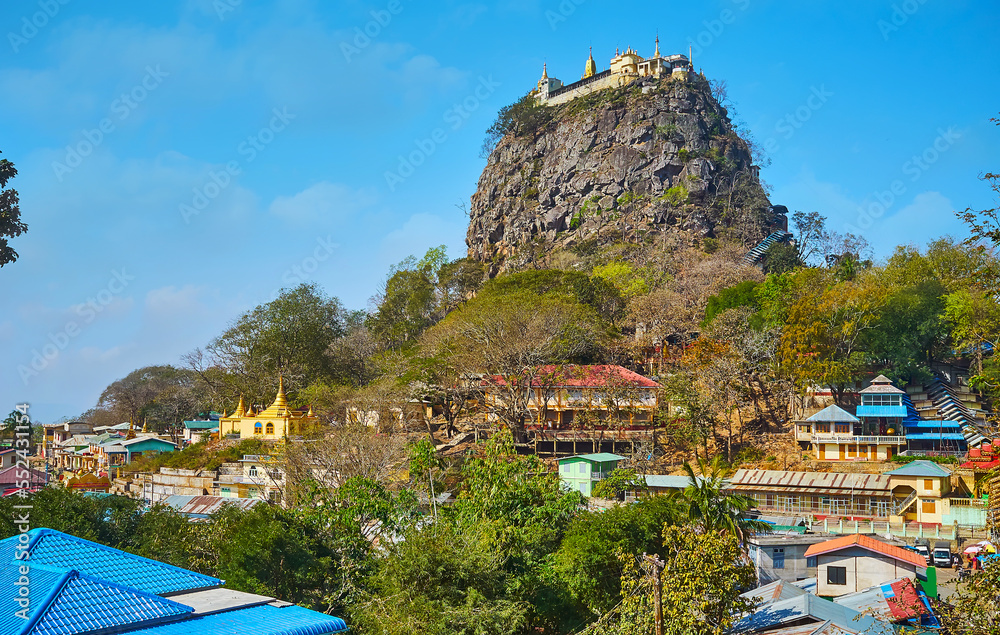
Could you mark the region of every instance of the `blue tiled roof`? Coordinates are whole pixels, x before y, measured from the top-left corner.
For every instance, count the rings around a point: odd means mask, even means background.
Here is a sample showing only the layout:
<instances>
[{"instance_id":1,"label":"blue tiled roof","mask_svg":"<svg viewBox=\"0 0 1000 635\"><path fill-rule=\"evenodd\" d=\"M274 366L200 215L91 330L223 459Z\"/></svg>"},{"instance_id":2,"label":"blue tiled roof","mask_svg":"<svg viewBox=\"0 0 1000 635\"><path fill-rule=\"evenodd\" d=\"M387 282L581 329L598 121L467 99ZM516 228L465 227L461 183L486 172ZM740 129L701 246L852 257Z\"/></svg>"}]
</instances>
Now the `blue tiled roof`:
<instances>
[{"instance_id":1,"label":"blue tiled roof","mask_svg":"<svg viewBox=\"0 0 1000 635\"><path fill-rule=\"evenodd\" d=\"M193 612L192 608L167 599L106 582L74 572L65 573L52 600L42 607L46 609L21 630L26 635L69 635L113 628L119 628L178 618Z\"/></svg>"},{"instance_id":2,"label":"blue tiled roof","mask_svg":"<svg viewBox=\"0 0 1000 635\"><path fill-rule=\"evenodd\" d=\"M34 529L28 532L30 558L33 563L65 570L75 570L100 579L133 588L147 593L158 594L222 585L221 580L107 547L60 532L48 529ZM0 563L10 558L16 538L9 538L0 542Z\"/></svg>"},{"instance_id":3,"label":"blue tiled roof","mask_svg":"<svg viewBox=\"0 0 1000 635\"><path fill-rule=\"evenodd\" d=\"M957 421L939 420L920 420L922 421L910 422L905 424L907 428L926 429L954 428L958 429L961 427L961 423Z\"/></svg>"},{"instance_id":4,"label":"blue tiled roof","mask_svg":"<svg viewBox=\"0 0 1000 635\"><path fill-rule=\"evenodd\" d=\"M346 623L341 619L313 611L294 605L281 608L270 605L262 605L240 610L208 615L177 623L162 625L131 631L134 635L189 635L193 633L200 635L323 635L346 632L347 628Z\"/></svg>"},{"instance_id":5,"label":"blue tiled roof","mask_svg":"<svg viewBox=\"0 0 1000 635\"><path fill-rule=\"evenodd\" d=\"M944 433L929 432L919 433L908 433L906 435L906 439L921 440L946 440L965 441L965 436L961 433L952 433L954 432Z\"/></svg>"},{"instance_id":6,"label":"blue tiled roof","mask_svg":"<svg viewBox=\"0 0 1000 635\"><path fill-rule=\"evenodd\" d=\"M898 417L902 418L907 416L907 410L904 405L892 406L882 406L858 405L856 412L856 417Z\"/></svg>"}]
</instances>

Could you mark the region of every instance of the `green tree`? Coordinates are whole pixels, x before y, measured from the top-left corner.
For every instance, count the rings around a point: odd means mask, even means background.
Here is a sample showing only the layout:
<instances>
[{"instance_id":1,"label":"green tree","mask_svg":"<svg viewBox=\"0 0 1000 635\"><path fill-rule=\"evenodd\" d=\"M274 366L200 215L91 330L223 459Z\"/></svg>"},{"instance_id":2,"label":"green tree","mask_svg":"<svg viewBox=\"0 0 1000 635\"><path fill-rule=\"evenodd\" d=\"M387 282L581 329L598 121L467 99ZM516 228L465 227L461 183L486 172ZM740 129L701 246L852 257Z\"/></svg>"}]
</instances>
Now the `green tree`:
<instances>
[{"instance_id":1,"label":"green tree","mask_svg":"<svg viewBox=\"0 0 1000 635\"><path fill-rule=\"evenodd\" d=\"M636 474L634 470L623 468L616 468L606 477L597 483L592 490L592 496L599 498L617 498L630 491L639 492L643 492L647 489L644 478Z\"/></svg>"},{"instance_id":2,"label":"green tree","mask_svg":"<svg viewBox=\"0 0 1000 635\"><path fill-rule=\"evenodd\" d=\"M752 307L755 311L759 309L759 301L756 294L756 290L759 284L753 280L748 280L722 290L717 294L709 297L706 307L704 320L702 324L704 326L708 324L719 314L731 308L744 307Z\"/></svg>"},{"instance_id":3,"label":"green tree","mask_svg":"<svg viewBox=\"0 0 1000 635\"><path fill-rule=\"evenodd\" d=\"M984 571L974 575L966 582L960 583L956 593L944 601L934 602L933 607L948 635L1000 635L1000 606L996 600L1000 595L1000 561L994 560L984 567Z\"/></svg>"},{"instance_id":4,"label":"green tree","mask_svg":"<svg viewBox=\"0 0 1000 635\"><path fill-rule=\"evenodd\" d=\"M742 545L750 535L770 529L767 523L747 518L745 514L755 507L755 501L748 496L723 492L725 481L732 472L718 455L711 460L699 459L697 472L689 462L684 463L683 467L690 483L683 493L683 497L688 505L689 519L706 532L727 532L736 537Z\"/></svg>"},{"instance_id":5,"label":"green tree","mask_svg":"<svg viewBox=\"0 0 1000 635\"><path fill-rule=\"evenodd\" d=\"M463 378L484 373L483 390L488 393L487 406L519 443L526 439L525 426L530 414L528 409L533 389L544 390L558 380L558 371L546 365L576 363L591 363L601 358L612 335L607 325L592 308L560 293L536 294L527 290L503 294L484 289L476 298L455 311L428 333L428 341L434 340L436 348L451 351L450 359Z\"/></svg>"},{"instance_id":6,"label":"green tree","mask_svg":"<svg viewBox=\"0 0 1000 635\"><path fill-rule=\"evenodd\" d=\"M654 495L642 498L630 505L618 506L599 512L584 512L574 518L570 523L558 549L553 556L553 565L560 580L565 584L575 600L579 602L593 615L604 615L620 601L622 570L622 563L617 554L622 553L637 556L644 552L659 553L663 549L662 534L665 525L683 524L686 512L683 503L678 497Z\"/></svg>"},{"instance_id":7,"label":"green tree","mask_svg":"<svg viewBox=\"0 0 1000 635\"><path fill-rule=\"evenodd\" d=\"M761 264L765 273L774 274L779 274L789 272L801 267L804 263L795 247L787 243L775 243L768 248L763 255L761 260Z\"/></svg>"},{"instance_id":8,"label":"green tree","mask_svg":"<svg viewBox=\"0 0 1000 635\"><path fill-rule=\"evenodd\" d=\"M8 182L17 175L17 171L13 163L6 159L0 159L0 267L16 261L18 257L17 252L9 245L9 239L19 236L27 231L27 225L20 220L19 200L17 191L7 187Z\"/></svg>"},{"instance_id":9,"label":"green tree","mask_svg":"<svg viewBox=\"0 0 1000 635\"><path fill-rule=\"evenodd\" d=\"M951 335L959 347L971 352L977 374L981 374L983 369L983 350L986 345L995 348L1000 334L1000 306L992 295L984 291L972 289L963 289L947 295L944 300L944 314L951 326Z\"/></svg>"},{"instance_id":10,"label":"green tree","mask_svg":"<svg viewBox=\"0 0 1000 635\"><path fill-rule=\"evenodd\" d=\"M327 296L314 284L304 283L295 288L283 290L276 299L245 313L202 351L197 351L187 357L188 365L196 371L213 393L217 401L232 408L241 393L250 404L270 404L276 394L279 373L284 373L289 396L294 398L298 389L316 381L332 380L342 374L334 364L335 358L327 354L331 344L346 334L346 312L338 299Z\"/></svg>"},{"instance_id":11,"label":"green tree","mask_svg":"<svg viewBox=\"0 0 1000 635\"><path fill-rule=\"evenodd\" d=\"M533 94L529 93L514 103L500 109L496 119L487 130L480 155L483 159L489 156L502 138L509 134L520 136L534 135L538 131L548 125L553 116L553 109L546 105L539 103Z\"/></svg>"},{"instance_id":12,"label":"green tree","mask_svg":"<svg viewBox=\"0 0 1000 635\"><path fill-rule=\"evenodd\" d=\"M743 555L740 543L736 536L727 532L705 531L696 526L666 526L663 530L662 568L657 573L643 567L642 561L631 555L623 555L622 604L616 616L607 620L609 626L603 631L593 630L587 632L606 632L618 635L652 635L654 623L652 576L659 575L662 589L663 632L667 635L723 635L729 632L741 615L754 609L753 603L739 596L757 582L755 568Z\"/></svg>"}]
</instances>

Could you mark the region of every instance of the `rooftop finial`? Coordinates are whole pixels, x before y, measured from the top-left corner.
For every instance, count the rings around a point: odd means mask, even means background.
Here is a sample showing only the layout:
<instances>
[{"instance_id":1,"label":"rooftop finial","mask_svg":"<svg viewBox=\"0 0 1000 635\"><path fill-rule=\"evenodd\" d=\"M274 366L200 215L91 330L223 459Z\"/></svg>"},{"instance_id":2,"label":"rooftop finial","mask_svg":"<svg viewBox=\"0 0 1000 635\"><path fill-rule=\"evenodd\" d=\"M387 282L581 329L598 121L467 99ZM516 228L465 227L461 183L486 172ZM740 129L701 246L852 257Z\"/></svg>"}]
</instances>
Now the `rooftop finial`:
<instances>
[{"instance_id":1,"label":"rooftop finial","mask_svg":"<svg viewBox=\"0 0 1000 635\"><path fill-rule=\"evenodd\" d=\"M658 31L657 33L655 43L655 47L654 58L660 58L661 56L659 48L659 44Z\"/></svg>"}]
</instances>

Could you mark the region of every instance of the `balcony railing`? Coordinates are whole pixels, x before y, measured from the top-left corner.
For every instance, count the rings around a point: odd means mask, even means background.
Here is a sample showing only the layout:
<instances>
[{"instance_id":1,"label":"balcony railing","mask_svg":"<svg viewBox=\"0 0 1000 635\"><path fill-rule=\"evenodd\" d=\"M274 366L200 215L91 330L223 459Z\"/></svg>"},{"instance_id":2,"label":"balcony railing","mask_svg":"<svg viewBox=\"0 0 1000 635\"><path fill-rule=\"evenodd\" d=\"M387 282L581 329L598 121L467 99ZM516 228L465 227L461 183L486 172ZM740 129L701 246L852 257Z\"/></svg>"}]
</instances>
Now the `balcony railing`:
<instances>
[{"instance_id":1,"label":"balcony railing","mask_svg":"<svg viewBox=\"0 0 1000 635\"><path fill-rule=\"evenodd\" d=\"M824 443L843 443L862 444L897 445L906 445L906 437L895 435L856 435L848 433L816 433L796 431L796 441L802 441Z\"/></svg>"}]
</instances>

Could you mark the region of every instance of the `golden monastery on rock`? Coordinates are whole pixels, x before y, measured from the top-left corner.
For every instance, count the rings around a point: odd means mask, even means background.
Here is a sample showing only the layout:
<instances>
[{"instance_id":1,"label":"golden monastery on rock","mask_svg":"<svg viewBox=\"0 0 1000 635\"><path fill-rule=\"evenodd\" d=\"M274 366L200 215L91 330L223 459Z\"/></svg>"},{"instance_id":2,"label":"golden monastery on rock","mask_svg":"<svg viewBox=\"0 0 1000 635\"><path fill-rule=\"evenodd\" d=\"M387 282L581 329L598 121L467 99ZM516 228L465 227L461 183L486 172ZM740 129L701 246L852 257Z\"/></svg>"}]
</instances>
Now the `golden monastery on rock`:
<instances>
[{"instance_id":1,"label":"golden monastery on rock","mask_svg":"<svg viewBox=\"0 0 1000 635\"><path fill-rule=\"evenodd\" d=\"M618 50L610 62L609 70L598 72L592 51L585 65L584 75L579 81L564 85L561 80L549 77L547 73L547 64L543 66L543 74L533 94L539 102L551 105L555 105L567 102L577 97L608 88L624 86L641 77L663 78L675 74L684 75L693 70L689 57L679 54L662 57L659 47L659 41L657 36L654 54L649 58L643 58L630 47L623 53Z\"/></svg>"}]
</instances>

